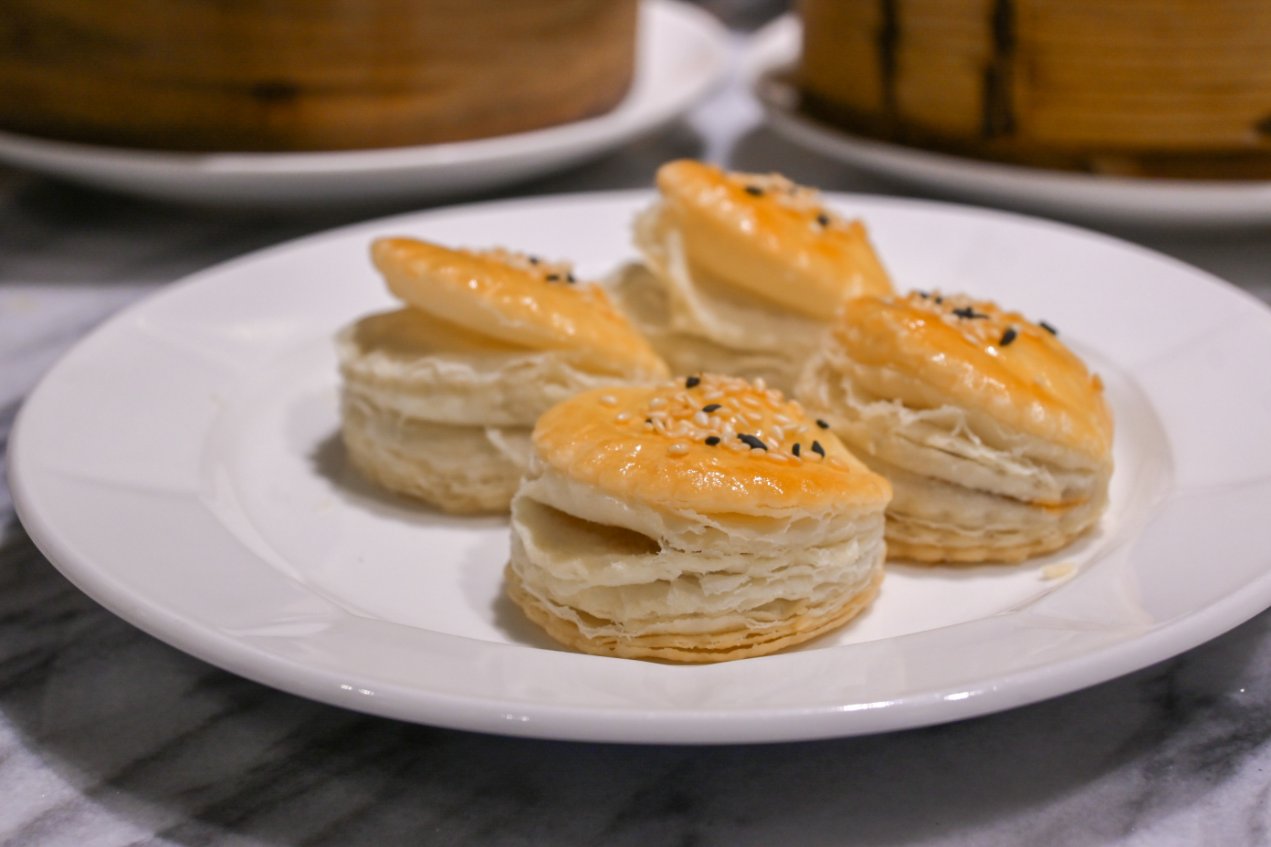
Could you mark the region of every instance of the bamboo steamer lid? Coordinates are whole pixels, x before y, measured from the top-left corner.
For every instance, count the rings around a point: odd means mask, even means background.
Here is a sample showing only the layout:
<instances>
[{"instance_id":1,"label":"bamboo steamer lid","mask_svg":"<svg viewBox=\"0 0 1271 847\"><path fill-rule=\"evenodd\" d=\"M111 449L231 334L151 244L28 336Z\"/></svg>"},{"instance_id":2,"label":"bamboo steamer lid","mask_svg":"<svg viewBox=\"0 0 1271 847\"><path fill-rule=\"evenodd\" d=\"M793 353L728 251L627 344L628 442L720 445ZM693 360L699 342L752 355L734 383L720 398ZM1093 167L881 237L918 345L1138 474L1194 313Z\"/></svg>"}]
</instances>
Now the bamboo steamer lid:
<instances>
[{"instance_id":1,"label":"bamboo steamer lid","mask_svg":"<svg viewBox=\"0 0 1271 847\"><path fill-rule=\"evenodd\" d=\"M0 20L0 129L38 136L120 146L182 150L267 151L362 149L465 140L535 129L599 114L617 105L629 87L634 69L637 0L111 0L5 0Z\"/></svg>"},{"instance_id":2,"label":"bamboo steamer lid","mask_svg":"<svg viewBox=\"0 0 1271 847\"><path fill-rule=\"evenodd\" d=\"M805 42L796 75L808 111L860 131L905 143L995 159L1095 171L1182 177L1271 177L1271 4L1256 0L862 0L800 0Z\"/></svg>"}]
</instances>

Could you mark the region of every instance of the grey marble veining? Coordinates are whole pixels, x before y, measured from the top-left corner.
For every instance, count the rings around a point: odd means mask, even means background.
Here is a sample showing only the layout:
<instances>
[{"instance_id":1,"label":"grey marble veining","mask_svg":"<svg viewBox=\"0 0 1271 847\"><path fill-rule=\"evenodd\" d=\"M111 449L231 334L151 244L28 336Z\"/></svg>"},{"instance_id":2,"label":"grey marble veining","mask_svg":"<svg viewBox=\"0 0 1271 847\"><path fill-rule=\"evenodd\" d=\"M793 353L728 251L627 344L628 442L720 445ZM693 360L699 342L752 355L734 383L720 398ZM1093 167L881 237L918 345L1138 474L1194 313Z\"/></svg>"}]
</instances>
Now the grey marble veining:
<instances>
[{"instance_id":1,"label":"grey marble veining","mask_svg":"<svg viewBox=\"0 0 1271 847\"><path fill-rule=\"evenodd\" d=\"M1171 661L1055 700L951 725L869 737L794 744L692 748L563 743L484 736L377 719L299 699L233 676L180 653L112 616L69 584L38 552L14 516L7 486L0 483L0 845L148 845L374 844L593 845L1258 845L1271 843L1271 611ZM289 217L185 209L112 196L0 169L0 449L24 394L58 356L104 318L174 279L245 251L348 221L359 215L330 210ZM743 168L778 169L827 188L887 191L887 186L789 145L760 127L754 106L733 89L706 103L679 127L589 164L503 192L514 195L645 186L656 164L677 155L707 155ZM1271 230L1118 232L1205 267L1271 302Z\"/></svg>"}]
</instances>

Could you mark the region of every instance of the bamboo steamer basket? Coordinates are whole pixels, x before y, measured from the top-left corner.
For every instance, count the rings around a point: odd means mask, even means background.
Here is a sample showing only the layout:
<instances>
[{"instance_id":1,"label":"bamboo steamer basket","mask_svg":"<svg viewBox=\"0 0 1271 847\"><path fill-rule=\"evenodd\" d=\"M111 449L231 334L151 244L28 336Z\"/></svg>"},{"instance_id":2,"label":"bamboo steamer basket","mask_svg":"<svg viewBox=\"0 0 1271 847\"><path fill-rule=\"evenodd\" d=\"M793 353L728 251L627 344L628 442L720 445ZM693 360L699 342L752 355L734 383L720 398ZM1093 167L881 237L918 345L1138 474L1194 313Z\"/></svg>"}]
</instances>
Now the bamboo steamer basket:
<instances>
[{"instance_id":1,"label":"bamboo steamer basket","mask_svg":"<svg viewBox=\"0 0 1271 847\"><path fill-rule=\"evenodd\" d=\"M991 159L1098 172L1153 176L1213 178L1271 178L1271 5L1261 0L799 0L805 39L795 78L808 112L858 131L898 142Z\"/></svg>"},{"instance_id":2,"label":"bamboo steamer basket","mask_svg":"<svg viewBox=\"0 0 1271 847\"><path fill-rule=\"evenodd\" d=\"M126 147L210 151L289 151L376 148L466 140L542 128L604 113L619 102L629 87L634 69L637 0L110 0L0 0L0 129L42 137Z\"/></svg>"}]
</instances>

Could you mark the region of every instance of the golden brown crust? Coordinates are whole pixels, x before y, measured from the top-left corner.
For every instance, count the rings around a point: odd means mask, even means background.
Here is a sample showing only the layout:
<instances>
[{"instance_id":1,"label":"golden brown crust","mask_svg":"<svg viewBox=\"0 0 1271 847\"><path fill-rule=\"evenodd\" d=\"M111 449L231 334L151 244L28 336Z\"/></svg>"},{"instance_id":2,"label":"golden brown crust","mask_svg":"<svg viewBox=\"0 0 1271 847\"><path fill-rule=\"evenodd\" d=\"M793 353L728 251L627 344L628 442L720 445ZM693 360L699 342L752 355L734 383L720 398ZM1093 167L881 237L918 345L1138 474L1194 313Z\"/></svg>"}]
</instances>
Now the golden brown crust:
<instances>
[{"instance_id":1,"label":"golden brown crust","mask_svg":"<svg viewBox=\"0 0 1271 847\"><path fill-rule=\"evenodd\" d=\"M671 228L679 232L689 261L712 275L794 312L822 320L833 314L845 296L890 293L891 283L860 221L843 221L823 206L816 191L793 184L780 176L725 172L717 167L693 160L677 160L661 166L656 177Z\"/></svg>"},{"instance_id":2,"label":"golden brown crust","mask_svg":"<svg viewBox=\"0 0 1271 847\"><path fill-rule=\"evenodd\" d=\"M853 360L867 366L880 366L913 375L957 406L984 409L1005 425L1098 458L1110 453L1113 427L1101 380L1057 338L1057 333L990 302L958 295L912 292L904 296L859 298L852 300L833 330L833 338Z\"/></svg>"},{"instance_id":3,"label":"golden brown crust","mask_svg":"<svg viewBox=\"0 0 1271 847\"><path fill-rule=\"evenodd\" d=\"M552 408L540 418L534 434L535 448L545 464L576 480L617 497L702 513L773 514L794 509L813 509L838 504L881 508L890 497L889 483L863 466L831 433L806 417L799 405L785 400L779 393L735 378L704 375L650 387L618 387L584 392Z\"/></svg>"},{"instance_id":4,"label":"golden brown crust","mask_svg":"<svg viewBox=\"0 0 1271 847\"><path fill-rule=\"evenodd\" d=\"M615 309L600 286L576 283L567 264L545 263L536 258L503 251L479 252L453 249L411 238L379 238L372 244L372 258L394 295L414 307L450 323L512 345L541 350L560 349L583 352L596 370L627 376L658 378L666 374L665 365L635 328Z\"/></svg>"},{"instance_id":5,"label":"golden brown crust","mask_svg":"<svg viewBox=\"0 0 1271 847\"><path fill-rule=\"evenodd\" d=\"M840 627L863 611L878 595L884 573L882 567L876 568L867 586L830 613L818 616L796 615L777 626L761 630L741 628L729 632L683 634L663 634L590 637L583 634L575 623L552 614L523 589L515 571L510 567L505 570L505 587L509 597L521 608L528 618L544 629L553 639L566 646L586 653L635 659L648 659L682 663L711 663L767 655L810 640Z\"/></svg>"}]
</instances>

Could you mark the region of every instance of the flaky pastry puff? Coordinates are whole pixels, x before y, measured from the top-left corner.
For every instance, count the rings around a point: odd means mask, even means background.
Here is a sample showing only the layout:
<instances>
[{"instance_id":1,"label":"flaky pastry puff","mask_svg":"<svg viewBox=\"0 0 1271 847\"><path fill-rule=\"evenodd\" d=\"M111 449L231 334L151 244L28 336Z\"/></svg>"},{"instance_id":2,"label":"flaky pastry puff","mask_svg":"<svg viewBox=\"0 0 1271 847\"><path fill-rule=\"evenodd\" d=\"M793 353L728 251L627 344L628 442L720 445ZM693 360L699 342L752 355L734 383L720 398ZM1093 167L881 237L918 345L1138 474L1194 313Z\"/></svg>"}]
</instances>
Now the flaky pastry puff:
<instances>
[{"instance_id":1,"label":"flaky pastry puff","mask_svg":"<svg viewBox=\"0 0 1271 847\"><path fill-rule=\"evenodd\" d=\"M867 607L879 590L884 558L883 515L891 487L777 392L733 377L702 375L656 386L601 389L579 394L545 412L534 429L529 469L513 501L511 556L506 575L508 594L534 622L562 644L594 654L694 663L713 662L767 654L837 628Z\"/></svg>"},{"instance_id":2,"label":"flaky pastry puff","mask_svg":"<svg viewBox=\"0 0 1271 847\"><path fill-rule=\"evenodd\" d=\"M848 304L822 351L809 363L796 392L810 412L823 418L858 457L891 481L896 493L886 516L889 556L925 562L1014 562L1063 547L1094 526L1105 508L1112 465L1113 422L1100 379L1059 339L1054 328L988 302L960 295L914 292L904 296L858 298Z\"/></svg>"},{"instance_id":3,"label":"flaky pastry puff","mask_svg":"<svg viewBox=\"0 0 1271 847\"><path fill-rule=\"evenodd\" d=\"M365 316L344 329L336 339L342 383L342 435L352 463L369 479L392 491L417 497L453 513L506 510L528 459L530 430L543 410L579 391L603 385L660 380L667 369L645 340L611 304L601 287L577 281L570 265L503 250L457 250L409 238L385 238L372 243L372 258L392 292L407 304L402 308Z\"/></svg>"},{"instance_id":4,"label":"flaky pastry puff","mask_svg":"<svg viewBox=\"0 0 1271 847\"><path fill-rule=\"evenodd\" d=\"M797 374L841 303L850 295L890 293L890 279L870 244L863 223L842 219L823 205L819 193L774 174L731 173L701 162L683 159L662 165L657 174L658 200L636 220L635 237L644 264L622 268L612 283L616 298L675 371L717 370L753 378L760 375L781 390L791 391Z\"/></svg>"}]
</instances>

